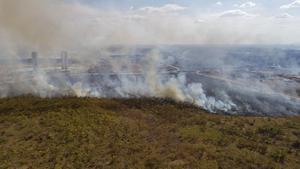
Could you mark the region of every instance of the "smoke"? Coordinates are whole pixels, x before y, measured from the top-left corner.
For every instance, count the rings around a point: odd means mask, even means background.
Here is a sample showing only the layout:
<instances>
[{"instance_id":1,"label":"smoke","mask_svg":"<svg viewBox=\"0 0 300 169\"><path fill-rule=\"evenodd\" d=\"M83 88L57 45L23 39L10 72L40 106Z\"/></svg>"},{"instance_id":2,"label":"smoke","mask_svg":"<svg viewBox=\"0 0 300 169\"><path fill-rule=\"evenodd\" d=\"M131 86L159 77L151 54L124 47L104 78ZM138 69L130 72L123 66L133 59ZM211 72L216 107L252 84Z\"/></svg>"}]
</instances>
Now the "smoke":
<instances>
[{"instance_id":1,"label":"smoke","mask_svg":"<svg viewBox=\"0 0 300 169\"><path fill-rule=\"evenodd\" d=\"M61 4L56 0L52 1L46 0L31 0L27 1L13 0L0 0L0 18L1 24L0 28L9 36L9 40L16 44L18 46L33 47L44 50L48 49L50 50L57 46L61 46L64 42L63 43L64 38L59 38L65 36L63 30L63 19L57 19L64 16L62 14Z\"/></svg>"},{"instance_id":2,"label":"smoke","mask_svg":"<svg viewBox=\"0 0 300 169\"><path fill-rule=\"evenodd\" d=\"M44 50L49 51L68 48L73 50L96 49L114 44L132 45L133 44L243 44L274 43L278 44L285 43L294 43L299 42L299 34L296 28L299 26L298 17L291 20L280 20L266 16L248 17L239 16L231 17L221 17L220 14L210 15L206 14L194 15L188 15L186 11L188 8L170 4L162 7L148 7L137 9L122 10L101 8L94 8L75 1L47 0L28 0L24 1L16 0L0 0L0 33L1 37L6 35L5 42L9 41L18 47L25 47L32 48L36 50ZM198 23L199 17L205 18L203 22Z\"/></svg>"},{"instance_id":3,"label":"smoke","mask_svg":"<svg viewBox=\"0 0 300 169\"><path fill-rule=\"evenodd\" d=\"M228 45L276 43L281 44L299 42L299 35L297 17L292 21L281 21L266 17L238 17L230 18L217 15L201 15L203 19L199 23L199 16L188 15L185 11L187 7L171 4L160 7L147 7L122 11L114 9L95 8L75 1L49 0L0 0L0 97L5 97L28 94L44 97L54 97L64 95L103 97L154 97L169 98L179 101L192 103L212 112L243 113L282 114L296 114L299 109L298 100L292 100L298 96L298 83L294 82L290 84L278 81L261 82L261 78L253 78L253 73L245 72L237 74L237 67L245 67L249 62L254 65L261 61L256 61L252 63L249 54L254 53L263 58L263 62L279 63L286 58L285 53L281 53L272 49L265 49L260 53L256 51L234 51L218 46L211 46L207 44L224 44ZM61 62L60 57L60 51L69 51L70 61L69 70L61 70L60 66ZM299 62L293 58L287 64L293 75L299 73ZM30 55L31 51L38 51L38 68L32 67L34 61ZM177 44L195 44L203 46L191 47L173 46ZM240 59L227 57L231 55L244 56L248 59ZM166 66L174 68L174 63L179 70L168 71ZM172 46L166 46L162 44L172 44ZM280 26L284 22L285 27ZM276 109L281 111L274 113ZM271 56L267 58L262 55ZM136 59L140 61L131 61Z\"/></svg>"}]
</instances>

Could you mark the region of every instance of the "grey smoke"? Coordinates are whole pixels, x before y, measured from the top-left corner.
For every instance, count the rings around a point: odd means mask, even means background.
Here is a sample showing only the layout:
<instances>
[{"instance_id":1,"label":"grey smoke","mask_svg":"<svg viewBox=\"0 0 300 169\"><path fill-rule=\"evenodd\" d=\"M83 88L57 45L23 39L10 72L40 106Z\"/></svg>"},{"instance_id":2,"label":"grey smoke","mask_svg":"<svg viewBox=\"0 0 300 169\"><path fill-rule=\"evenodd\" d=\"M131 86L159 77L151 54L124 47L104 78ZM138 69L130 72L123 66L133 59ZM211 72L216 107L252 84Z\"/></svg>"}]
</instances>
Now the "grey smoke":
<instances>
[{"instance_id":1,"label":"grey smoke","mask_svg":"<svg viewBox=\"0 0 300 169\"><path fill-rule=\"evenodd\" d=\"M241 113L240 109L246 112L255 112L251 106L243 105L241 102L257 105L262 112L274 112L273 104L284 102L284 106L278 105L279 114L297 114L299 102L283 92L292 86L283 84L266 84L259 81L249 80L249 74L244 73L240 79L232 84L222 80L235 71L235 67L242 66L243 62L234 58L231 65L227 63L228 50L219 46L204 46L206 50L192 51L195 49L178 50L173 46L169 47L161 44L235 44L288 43L299 42L297 27L300 25L296 22L289 23L282 29L277 22L266 18L254 18L245 20L244 18L228 18L224 19L211 16L207 17L203 23L195 22L196 18L176 13L167 13L159 14L133 10L125 12L114 10L100 10L72 1L46 0L0 0L0 97L6 97L18 95L31 94L43 97L54 97L64 95L103 97L154 97L171 98L178 101L190 102L213 112ZM161 74L160 66L172 64L178 60L185 71L197 70L200 66L222 69L223 77L216 82L204 78L198 81L191 81L197 74L181 73L177 76ZM130 56L135 55L140 47L136 44L153 44L141 59L142 75L128 76L121 74L133 72L128 68L123 68L124 65L131 66ZM59 68L51 69L58 64L53 64L53 58L60 58L60 51L68 51L70 56L74 61L70 67L72 74L64 73L59 73ZM99 60L106 60L112 67L112 71L117 73L112 79L109 75L101 76L86 74L90 69L99 65ZM39 69L33 71L28 64L24 64L22 60L30 58L31 51L39 51ZM270 49L262 52L270 57L265 60L279 60L286 56ZM292 69L294 74L299 72L299 64L291 61ZM124 55L117 60L110 57L115 54ZM296 96L296 88L299 83L295 83L292 93ZM272 102L264 104L265 99L271 99ZM114 51L110 50L116 46L120 46ZM192 60L193 65L189 65L188 60ZM287 107L292 105L291 111ZM166 55L166 51L172 53ZM111 73L106 71L100 73Z\"/></svg>"}]
</instances>

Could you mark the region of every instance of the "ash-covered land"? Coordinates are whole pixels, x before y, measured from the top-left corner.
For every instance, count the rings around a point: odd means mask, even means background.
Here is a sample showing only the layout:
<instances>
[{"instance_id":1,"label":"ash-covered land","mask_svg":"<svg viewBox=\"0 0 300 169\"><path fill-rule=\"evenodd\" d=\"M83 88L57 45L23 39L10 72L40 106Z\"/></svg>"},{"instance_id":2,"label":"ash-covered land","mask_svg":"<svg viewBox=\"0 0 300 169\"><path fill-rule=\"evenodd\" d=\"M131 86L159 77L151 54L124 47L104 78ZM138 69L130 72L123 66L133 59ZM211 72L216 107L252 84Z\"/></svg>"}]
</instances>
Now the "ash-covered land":
<instances>
[{"instance_id":1,"label":"ash-covered land","mask_svg":"<svg viewBox=\"0 0 300 169\"><path fill-rule=\"evenodd\" d=\"M17 57L1 57L1 71L0 97L6 97L24 95L34 95L44 97L70 96L107 98L133 98L148 97L169 98L181 102L189 102L212 113L277 116L282 115L300 115L300 48L296 46L271 45L267 46L250 46L184 45L162 45L160 46L111 46L88 54L80 51L46 52L20 50Z\"/></svg>"}]
</instances>

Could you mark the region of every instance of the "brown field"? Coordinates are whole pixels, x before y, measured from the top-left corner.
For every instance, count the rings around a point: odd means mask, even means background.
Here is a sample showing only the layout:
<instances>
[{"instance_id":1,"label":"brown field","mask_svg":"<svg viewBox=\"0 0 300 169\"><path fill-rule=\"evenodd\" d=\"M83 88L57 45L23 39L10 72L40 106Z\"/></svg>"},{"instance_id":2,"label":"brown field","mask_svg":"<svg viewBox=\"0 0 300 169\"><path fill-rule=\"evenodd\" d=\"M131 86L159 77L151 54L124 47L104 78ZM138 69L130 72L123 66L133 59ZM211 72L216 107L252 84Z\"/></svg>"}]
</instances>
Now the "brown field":
<instances>
[{"instance_id":1,"label":"brown field","mask_svg":"<svg viewBox=\"0 0 300 169\"><path fill-rule=\"evenodd\" d=\"M231 116L210 114L196 107L187 104L174 102L169 100L155 99L122 99L66 98L43 99L29 96L0 99L0 169L13 168L32 169L88 168L126 168L130 169L157 168L179 168L228 169L300 169L300 117L289 117L283 118Z\"/></svg>"}]
</instances>

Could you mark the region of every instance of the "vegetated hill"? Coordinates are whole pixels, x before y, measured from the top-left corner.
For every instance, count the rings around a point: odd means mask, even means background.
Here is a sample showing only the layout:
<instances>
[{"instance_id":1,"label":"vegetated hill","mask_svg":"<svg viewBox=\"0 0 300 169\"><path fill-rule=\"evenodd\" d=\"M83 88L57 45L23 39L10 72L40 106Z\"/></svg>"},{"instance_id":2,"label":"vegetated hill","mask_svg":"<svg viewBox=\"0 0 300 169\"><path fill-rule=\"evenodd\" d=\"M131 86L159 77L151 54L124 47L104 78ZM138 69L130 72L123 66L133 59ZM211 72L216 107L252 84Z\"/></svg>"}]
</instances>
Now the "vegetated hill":
<instances>
[{"instance_id":1,"label":"vegetated hill","mask_svg":"<svg viewBox=\"0 0 300 169\"><path fill-rule=\"evenodd\" d=\"M85 98L64 98L44 99L28 96L22 97L0 99L0 168L79 168L127 168L131 169L156 168L199 168L208 169L213 168L230 169L234 168L253 169L261 169L281 168L296 169L300 168L300 117L279 118L230 116L210 114L196 107L186 104L160 99L107 99Z\"/></svg>"}]
</instances>

